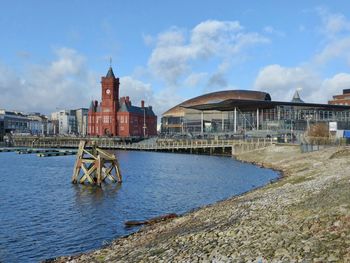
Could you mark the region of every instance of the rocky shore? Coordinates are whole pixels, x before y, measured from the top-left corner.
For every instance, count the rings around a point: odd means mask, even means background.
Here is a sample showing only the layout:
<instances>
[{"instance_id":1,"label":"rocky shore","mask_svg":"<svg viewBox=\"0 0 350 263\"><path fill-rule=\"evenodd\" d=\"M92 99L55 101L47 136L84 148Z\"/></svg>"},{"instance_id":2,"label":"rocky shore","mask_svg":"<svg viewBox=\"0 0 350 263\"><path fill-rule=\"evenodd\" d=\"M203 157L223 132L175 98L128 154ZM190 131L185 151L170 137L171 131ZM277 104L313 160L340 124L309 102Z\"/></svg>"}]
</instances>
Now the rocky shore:
<instances>
[{"instance_id":1,"label":"rocky shore","mask_svg":"<svg viewBox=\"0 0 350 263\"><path fill-rule=\"evenodd\" d=\"M136 233L116 240L106 247L86 254L59 258L55 262L350 262L350 148L329 148L322 151L302 154L297 146L273 146L265 149L239 155L238 159L282 171L284 177L276 182L243 195L214 204L171 220L144 227Z\"/></svg>"}]
</instances>

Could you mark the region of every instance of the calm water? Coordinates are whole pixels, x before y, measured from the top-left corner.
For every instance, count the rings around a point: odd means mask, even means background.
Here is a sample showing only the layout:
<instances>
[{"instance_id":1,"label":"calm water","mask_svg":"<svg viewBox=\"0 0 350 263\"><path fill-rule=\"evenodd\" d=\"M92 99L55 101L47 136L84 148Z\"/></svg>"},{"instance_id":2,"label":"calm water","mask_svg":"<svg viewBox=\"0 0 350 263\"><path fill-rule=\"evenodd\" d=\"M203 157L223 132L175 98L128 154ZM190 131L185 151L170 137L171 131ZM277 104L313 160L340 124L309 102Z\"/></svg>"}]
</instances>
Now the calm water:
<instances>
[{"instance_id":1,"label":"calm water","mask_svg":"<svg viewBox=\"0 0 350 263\"><path fill-rule=\"evenodd\" d=\"M116 237L130 233L136 229L124 229L124 221L145 219L167 213L183 213L192 209L236 195L267 183L278 176L275 172L235 161L231 158L221 157L144 152L130 152L122 151L117 153L120 161L123 178L123 184L119 187L115 185L108 185L100 189L95 187L74 185L70 183L75 157L71 156L40 158L34 155L19 155L15 153L0 153L0 262L36 262L46 258L76 253L97 248Z\"/></svg>"}]
</instances>

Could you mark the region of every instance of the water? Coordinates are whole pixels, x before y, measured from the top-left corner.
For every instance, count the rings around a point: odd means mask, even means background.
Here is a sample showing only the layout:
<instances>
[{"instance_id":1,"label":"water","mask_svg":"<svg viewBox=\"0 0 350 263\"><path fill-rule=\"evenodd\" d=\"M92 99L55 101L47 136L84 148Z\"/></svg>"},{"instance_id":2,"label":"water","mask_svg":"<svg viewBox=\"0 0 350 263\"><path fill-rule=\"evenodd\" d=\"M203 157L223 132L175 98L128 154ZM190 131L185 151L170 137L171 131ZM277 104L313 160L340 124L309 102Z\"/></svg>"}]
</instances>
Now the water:
<instances>
[{"instance_id":1,"label":"water","mask_svg":"<svg viewBox=\"0 0 350 263\"><path fill-rule=\"evenodd\" d=\"M19 155L15 153L0 153L0 262L36 262L61 255L73 254L97 248L117 237L130 233L136 229L124 229L124 222L128 220L140 220L168 213L183 213L195 208L239 194L265 184L278 176L275 172L248 164L237 162L230 158L220 157L144 152L121 151L116 153L119 158L123 177L123 185L106 185L101 189L90 186L73 185L70 181L75 160L75 156L40 158L34 155Z\"/></svg>"}]
</instances>

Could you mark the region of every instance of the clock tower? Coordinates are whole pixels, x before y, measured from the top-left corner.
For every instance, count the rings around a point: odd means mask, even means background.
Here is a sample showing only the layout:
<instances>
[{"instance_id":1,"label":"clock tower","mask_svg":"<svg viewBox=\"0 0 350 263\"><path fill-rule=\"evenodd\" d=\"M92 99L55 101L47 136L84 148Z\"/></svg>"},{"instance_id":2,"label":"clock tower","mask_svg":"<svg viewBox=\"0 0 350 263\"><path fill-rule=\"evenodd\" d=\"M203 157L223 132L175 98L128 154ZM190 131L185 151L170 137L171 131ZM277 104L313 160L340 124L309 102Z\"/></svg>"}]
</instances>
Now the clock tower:
<instances>
[{"instance_id":1,"label":"clock tower","mask_svg":"<svg viewBox=\"0 0 350 263\"><path fill-rule=\"evenodd\" d=\"M105 77L102 77L101 81L102 89L101 114L100 125L100 130L103 135L107 135L116 136L117 134L117 112L119 108L119 78L115 77L112 67L110 67Z\"/></svg>"}]
</instances>

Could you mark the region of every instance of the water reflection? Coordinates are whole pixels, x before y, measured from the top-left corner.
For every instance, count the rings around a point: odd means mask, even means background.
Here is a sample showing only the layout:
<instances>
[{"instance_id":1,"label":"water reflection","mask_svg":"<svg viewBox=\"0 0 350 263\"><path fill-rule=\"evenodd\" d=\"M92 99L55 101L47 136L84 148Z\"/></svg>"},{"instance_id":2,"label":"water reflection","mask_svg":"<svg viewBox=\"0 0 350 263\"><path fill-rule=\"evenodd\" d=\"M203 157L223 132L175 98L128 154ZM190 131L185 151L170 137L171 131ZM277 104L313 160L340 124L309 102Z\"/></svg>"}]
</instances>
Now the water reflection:
<instances>
[{"instance_id":1,"label":"water reflection","mask_svg":"<svg viewBox=\"0 0 350 263\"><path fill-rule=\"evenodd\" d=\"M85 184L71 184L74 189L75 195L75 199L78 205L81 204L90 202L94 202L94 204L98 204L98 203L103 201L106 197L111 198L115 198L122 186L122 184L120 183L108 183L110 184L104 183L101 187Z\"/></svg>"}]
</instances>

